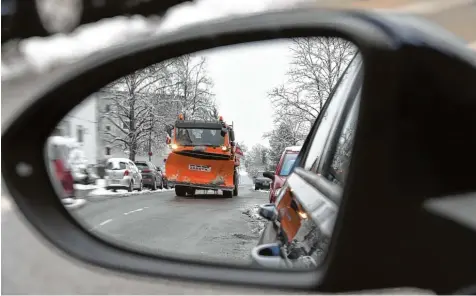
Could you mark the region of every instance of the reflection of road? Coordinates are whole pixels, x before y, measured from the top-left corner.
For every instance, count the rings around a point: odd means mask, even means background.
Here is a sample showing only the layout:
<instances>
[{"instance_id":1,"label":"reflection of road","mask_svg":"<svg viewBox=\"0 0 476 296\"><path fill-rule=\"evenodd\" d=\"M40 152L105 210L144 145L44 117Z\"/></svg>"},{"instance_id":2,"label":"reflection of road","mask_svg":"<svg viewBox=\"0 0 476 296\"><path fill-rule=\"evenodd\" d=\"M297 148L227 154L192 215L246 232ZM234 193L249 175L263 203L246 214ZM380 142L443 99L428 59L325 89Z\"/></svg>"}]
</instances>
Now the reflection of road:
<instances>
[{"instance_id":1,"label":"reflection of road","mask_svg":"<svg viewBox=\"0 0 476 296\"><path fill-rule=\"evenodd\" d=\"M258 236L257 221L242 213L257 204L266 203L269 194L262 192L256 192L248 186L241 186L239 197L225 198L220 194L216 195L211 194L205 195L199 191L196 197L176 197L174 191L144 193L98 201L89 202L83 207L73 212L76 218L86 227L99 235L114 239L117 242L126 243L136 248L140 247L154 251L167 252L177 254L220 258L227 261L232 260L240 262L249 257L251 248L257 244Z\"/></svg>"}]
</instances>

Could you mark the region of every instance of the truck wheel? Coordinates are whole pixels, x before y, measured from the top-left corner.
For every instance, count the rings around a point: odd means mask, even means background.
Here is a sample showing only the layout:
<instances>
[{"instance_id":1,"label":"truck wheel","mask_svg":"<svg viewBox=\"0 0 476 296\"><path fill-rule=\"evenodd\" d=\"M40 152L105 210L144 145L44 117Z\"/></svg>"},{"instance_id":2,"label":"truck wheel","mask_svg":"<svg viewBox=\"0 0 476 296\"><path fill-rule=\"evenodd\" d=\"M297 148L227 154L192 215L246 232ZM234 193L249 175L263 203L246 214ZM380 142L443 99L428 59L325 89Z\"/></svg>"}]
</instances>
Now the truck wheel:
<instances>
[{"instance_id":1,"label":"truck wheel","mask_svg":"<svg viewBox=\"0 0 476 296\"><path fill-rule=\"evenodd\" d=\"M186 188L179 186L175 186L175 192L177 196L182 197L186 196L187 191Z\"/></svg>"},{"instance_id":2,"label":"truck wheel","mask_svg":"<svg viewBox=\"0 0 476 296\"><path fill-rule=\"evenodd\" d=\"M223 196L226 198L232 198L233 196L233 191L223 191Z\"/></svg>"},{"instance_id":3,"label":"truck wheel","mask_svg":"<svg viewBox=\"0 0 476 296\"><path fill-rule=\"evenodd\" d=\"M233 196L238 196L238 185L236 184L234 189L233 192Z\"/></svg>"},{"instance_id":4,"label":"truck wheel","mask_svg":"<svg viewBox=\"0 0 476 296\"><path fill-rule=\"evenodd\" d=\"M193 196L195 195L196 189L194 188L189 187L187 191L188 195Z\"/></svg>"}]
</instances>

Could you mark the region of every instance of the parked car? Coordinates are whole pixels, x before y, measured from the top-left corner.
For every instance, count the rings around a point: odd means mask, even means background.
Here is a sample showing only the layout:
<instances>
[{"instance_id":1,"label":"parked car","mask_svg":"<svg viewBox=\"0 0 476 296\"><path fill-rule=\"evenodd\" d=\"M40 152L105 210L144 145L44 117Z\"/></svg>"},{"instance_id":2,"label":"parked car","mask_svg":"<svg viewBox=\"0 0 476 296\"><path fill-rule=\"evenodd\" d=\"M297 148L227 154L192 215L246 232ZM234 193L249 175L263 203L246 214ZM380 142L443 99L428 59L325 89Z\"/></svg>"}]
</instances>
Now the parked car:
<instances>
[{"instance_id":1,"label":"parked car","mask_svg":"<svg viewBox=\"0 0 476 296\"><path fill-rule=\"evenodd\" d=\"M291 173L294 166L294 164L302 146L291 146L285 148L279 161L274 173L270 191L270 203L274 203L278 194L286 180L287 176Z\"/></svg>"},{"instance_id":2,"label":"parked car","mask_svg":"<svg viewBox=\"0 0 476 296\"><path fill-rule=\"evenodd\" d=\"M165 170L159 166L156 166L160 173L161 173L162 177L163 188L168 189L169 187L168 181L165 173Z\"/></svg>"},{"instance_id":3,"label":"parked car","mask_svg":"<svg viewBox=\"0 0 476 296\"><path fill-rule=\"evenodd\" d=\"M307 146L301 147L289 147L294 154L283 153L281 164L277 168L280 174L265 171L264 176L273 179L273 183L283 182L275 194L275 203L261 205L259 214L268 221L256 247L252 250L252 258L257 265L263 265L267 264L260 255L270 248L278 248L278 253L285 252L286 256L280 264L284 265L289 264L299 267L314 267L319 266L323 259L322 255L326 254L341 197L338 190L328 190L336 195L325 193L310 195L305 195L315 189L301 175L291 171L294 165L301 167L307 167L310 172L319 171L319 165L326 161L321 157L330 141L339 142L326 164L331 168L324 171L319 184L324 188L341 187L345 184L345 174L336 172L345 172L349 163L351 149L353 142L361 84L355 83L359 78L362 72L362 60L358 53L353 59L337 84L334 94L330 97L317 121L318 127L314 134L310 133ZM337 125L342 127L338 134L330 136L333 127L332 123L337 120L341 122ZM347 112L339 116L342 107L348 103L349 107ZM302 160L297 157L301 149L305 149ZM279 174L286 175L284 183ZM336 141L340 139L346 139L346 141ZM317 219L307 219L311 216Z\"/></svg>"},{"instance_id":4,"label":"parked car","mask_svg":"<svg viewBox=\"0 0 476 296\"><path fill-rule=\"evenodd\" d=\"M264 171L259 171L256 176L254 176L253 180L254 184L254 188L255 190L264 189L270 189L270 185L272 181L272 180L267 177L266 177L263 175Z\"/></svg>"},{"instance_id":5,"label":"parked car","mask_svg":"<svg viewBox=\"0 0 476 296\"><path fill-rule=\"evenodd\" d=\"M143 182L142 175L140 171L134 163L130 160L126 158L111 158L107 160L106 169L106 189L115 191L118 189L127 189L130 193L135 189L142 192L143 186Z\"/></svg>"},{"instance_id":6,"label":"parked car","mask_svg":"<svg viewBox=\"0 0 476 296\"><path fill-rule=\"evenodd\" d=\"M164 187L162 174L160 170L152 163L148 161L136 161L135 164L140 171L142 175L143 185L149 187L153 190L157 190L157 188L161 189Z\"/></svg>"}]
</instances>

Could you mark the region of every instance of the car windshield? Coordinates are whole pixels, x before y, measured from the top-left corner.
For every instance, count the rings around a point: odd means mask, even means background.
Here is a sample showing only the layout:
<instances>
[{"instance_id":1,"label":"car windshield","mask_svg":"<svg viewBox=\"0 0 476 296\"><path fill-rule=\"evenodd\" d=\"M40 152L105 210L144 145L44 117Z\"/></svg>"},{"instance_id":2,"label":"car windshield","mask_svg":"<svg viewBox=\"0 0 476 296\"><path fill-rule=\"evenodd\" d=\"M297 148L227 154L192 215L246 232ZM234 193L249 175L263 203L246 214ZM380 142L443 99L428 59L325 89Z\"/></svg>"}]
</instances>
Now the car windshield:
<instances>
[{"instance_id":1,"label":"car windshield","mask_svg":"<svg viewBox=\"0 0 476 296\"><path fill-rule=\"evenodd\" d=\"M126 169L126 164L125 162L111 161L107 163L107 169L112 170L122 170Z\"/></svg>"},{"instance_id":2,"label":"car windshield","mask_svg":"<svg viewBox=\"0 0 476 296\"><path fill-rule=\"evenodd\" d=\"M220 146L224 144L224 138L221 134L221 130L215 129L203 129L187 128L189 129L182 128L178 128L177 131L176 140L179 145L205 146Z\"/></svg>"},{"instance_id":3,"label":"car windshield","mask_svg":"<svg viewBox=\"0 0 476 296\"><path fill-rule=\"evenodd\" d=\"M141 170L145 169L149 169L148 165L145 163L135 163L136 166Z\"/></svg>"},{"instance_id":4,"label":"car windshield","mask_svg":"<svg viewBox=\"0 0 476 296\"><path fill-rule=\"evenodd\" d=\"M278 175L281 176L288 176L291 172L298 154L296 153L287 153L284 158L283 163L280 170Z\"/></svg>"}]
</instances>

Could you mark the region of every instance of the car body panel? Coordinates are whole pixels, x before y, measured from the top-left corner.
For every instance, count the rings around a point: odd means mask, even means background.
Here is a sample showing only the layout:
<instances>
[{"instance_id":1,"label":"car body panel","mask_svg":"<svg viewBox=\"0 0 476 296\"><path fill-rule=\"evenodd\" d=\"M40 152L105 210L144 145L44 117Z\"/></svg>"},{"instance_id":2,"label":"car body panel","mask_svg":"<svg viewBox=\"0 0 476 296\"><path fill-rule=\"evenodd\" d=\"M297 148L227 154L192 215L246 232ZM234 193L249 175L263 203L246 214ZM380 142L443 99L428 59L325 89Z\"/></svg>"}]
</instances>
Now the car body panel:
<instances>
[{"instance_id":1,"label":"car body panel","mask_svg":"<svg viewBox=\"0 0 476 296\"><path fill-rule=\"evenodd\" d=\"M290 168L288 174L280 174L283 169L284 162L287 156L291 155L295 156L293 163L295 161L302 147L303 146L289 146L291 147L286 147L282 154L275 171L275 177L272 183L270 193L270 203L274 203L276 200L276 191L281 188L284 184L290 172Z\"/></svg>"}]
</instances>

